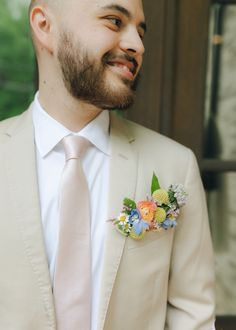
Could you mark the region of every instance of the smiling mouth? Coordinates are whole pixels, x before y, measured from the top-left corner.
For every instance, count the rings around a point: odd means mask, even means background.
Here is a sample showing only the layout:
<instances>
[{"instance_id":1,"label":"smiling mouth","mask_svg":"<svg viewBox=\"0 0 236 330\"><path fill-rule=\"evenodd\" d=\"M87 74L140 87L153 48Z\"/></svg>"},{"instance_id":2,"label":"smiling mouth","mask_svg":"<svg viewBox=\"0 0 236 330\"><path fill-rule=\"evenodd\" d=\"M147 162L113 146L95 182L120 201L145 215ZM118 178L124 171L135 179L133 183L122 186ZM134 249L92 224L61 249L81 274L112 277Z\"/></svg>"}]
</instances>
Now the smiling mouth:
<instances>
[{"instance_id":1,"label":"smiling mouth","mask_svg":"<svg viewBox=\"0 0 236 330\"><path fill-rule=\"evenodd\" d=\"M133 80L135 77L137 70L137 66L132 62L130 61L115 60L111 61L108 61L107 64L111 67L113 67L116 72L124 75L128 78Z\"/></svg>"}]
</instances>

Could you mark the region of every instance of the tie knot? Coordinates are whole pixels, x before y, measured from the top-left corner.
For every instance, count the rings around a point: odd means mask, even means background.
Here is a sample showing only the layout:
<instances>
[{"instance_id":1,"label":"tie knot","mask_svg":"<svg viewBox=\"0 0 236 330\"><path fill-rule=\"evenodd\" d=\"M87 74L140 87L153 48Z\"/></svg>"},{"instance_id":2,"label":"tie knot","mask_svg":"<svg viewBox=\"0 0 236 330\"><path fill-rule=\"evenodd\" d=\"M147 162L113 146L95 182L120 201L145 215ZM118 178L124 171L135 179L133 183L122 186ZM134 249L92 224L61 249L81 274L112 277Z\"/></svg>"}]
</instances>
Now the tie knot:
<instances>
[{"instance_id":1,"label":"tie knot","mask_svg":"<svg viewBox=\"0 0 236 330\"><path fill-rule=\"evenodd\" d=\"M69 135L65 137L62 140L65 152L65 156L66 160L75 159L77 159L82 156L82 155L86 150L88 146L90 143L88 140L83 137L74 135Z\"/></svg>"}]
</instances>

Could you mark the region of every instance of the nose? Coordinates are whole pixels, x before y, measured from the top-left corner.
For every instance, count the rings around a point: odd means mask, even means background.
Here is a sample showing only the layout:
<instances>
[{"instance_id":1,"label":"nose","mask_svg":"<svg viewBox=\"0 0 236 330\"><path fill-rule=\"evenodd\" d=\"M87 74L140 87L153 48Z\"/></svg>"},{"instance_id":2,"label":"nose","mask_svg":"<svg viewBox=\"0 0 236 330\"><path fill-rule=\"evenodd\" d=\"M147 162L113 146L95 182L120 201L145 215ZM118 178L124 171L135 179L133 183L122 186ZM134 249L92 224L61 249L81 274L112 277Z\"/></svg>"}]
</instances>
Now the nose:
<instances>
[{"instance_id":1,"label":"nose","mask_svg":"<svg viewBox=\"0 0 236 330\"><path fill-rule=\"evenodd\" d=\"M125 31L121 39L120 44L121 49L125 52L133 56L142 57L143 53L144 55L145 50L143 42L136 28L132 27L131 29L131 27L126 31Z\"/></svg>"}]
</instances>

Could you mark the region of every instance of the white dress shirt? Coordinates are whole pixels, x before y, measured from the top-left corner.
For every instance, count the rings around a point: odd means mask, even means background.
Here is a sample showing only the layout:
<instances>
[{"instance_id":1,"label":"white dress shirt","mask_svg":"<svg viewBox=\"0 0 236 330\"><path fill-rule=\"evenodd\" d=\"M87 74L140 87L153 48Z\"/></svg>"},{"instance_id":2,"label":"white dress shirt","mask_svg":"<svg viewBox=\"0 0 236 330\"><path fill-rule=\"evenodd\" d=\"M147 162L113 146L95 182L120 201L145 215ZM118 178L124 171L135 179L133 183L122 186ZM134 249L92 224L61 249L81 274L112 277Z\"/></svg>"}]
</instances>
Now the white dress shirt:
<instances>
[{"instance_id":1,"label":"white dress shirt","mask_svg":"<svg viewBox=\"0 0 236 330\"><path fill-rule=\"evenodd\" d=\"M36 153L41 214L47 256L51 279L53 282L58 235L58 225L59 217L58 204L60 180L65 162L64 150L61 141L65 135L74 134L46 113L41 106L38 99L38 94L36 94L32 109L35 133ZM82 161L82 165L87 179L90 193L91 213L91 231L92 265L92 310L91 329L95 330L97 326L99 296L103 258L104 241L107 212L109 164L109 115L108 111L102 111L99 115L77 134L86 138L92 143Z\"/></svg>"}]
</instances>

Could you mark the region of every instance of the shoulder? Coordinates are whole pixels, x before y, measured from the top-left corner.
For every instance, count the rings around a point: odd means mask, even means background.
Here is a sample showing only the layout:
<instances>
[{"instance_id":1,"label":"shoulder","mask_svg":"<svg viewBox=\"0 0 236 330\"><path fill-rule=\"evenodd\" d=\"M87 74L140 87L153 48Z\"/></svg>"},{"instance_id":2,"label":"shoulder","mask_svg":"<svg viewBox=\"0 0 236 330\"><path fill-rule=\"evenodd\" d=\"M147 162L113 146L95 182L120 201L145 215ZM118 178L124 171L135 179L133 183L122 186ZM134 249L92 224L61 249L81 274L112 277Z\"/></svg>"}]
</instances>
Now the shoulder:
<instances>
[{"instance_id":1,"label":"shoulder","mask_svg":"<svg viewBox=\"0 0 236 330\"><path fill-rule=\"evenodd\" d=\"M32 122L30 108L19 115L0 121L0 136L1 142L5 135L6 136L11 136L13 133L25 128L25 124L26 126Z\"/></svg>"},{"instance_id":2,"label":"shoulder","mask_svg":"<svg viewBox=\"0 0 236 330\"><path fill-rule=\"evenodd\" d=\"M122 129L129 138L132 143L136 147L140 150L147 150L149 153L151 150L154 155L157 151L160 157L162 154L174 157L178 154L178 158L185 155L192 153L190 149L168 137L161 134L150 129L121 117L115 116L116 125L123 126Z\"/></svg>"},{"instance_id":3,"label":"shoulder","mask_svg":"<svg viewBox=\"0 0 236 330\"><path fill-rule=\"evenodd\" d=\"M150 177L154 171L161 180L164 186L168 186L174 182L185 182L190 170L194 172L194 176L199 178L199 171L195 155L193 153L189 148L165 136L126 119L115 116L115 118L113 122L116 127L120 127L119 134L126 135L131 146L138 155L138 163L140 175L148 182L150 181Z\"/></svg>"}]
</instances>

